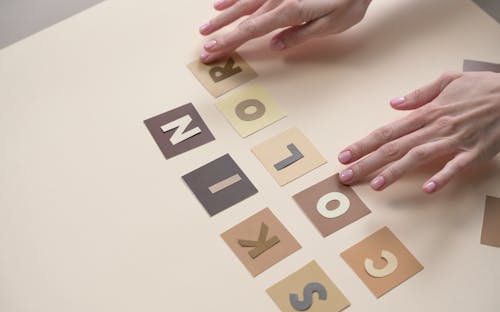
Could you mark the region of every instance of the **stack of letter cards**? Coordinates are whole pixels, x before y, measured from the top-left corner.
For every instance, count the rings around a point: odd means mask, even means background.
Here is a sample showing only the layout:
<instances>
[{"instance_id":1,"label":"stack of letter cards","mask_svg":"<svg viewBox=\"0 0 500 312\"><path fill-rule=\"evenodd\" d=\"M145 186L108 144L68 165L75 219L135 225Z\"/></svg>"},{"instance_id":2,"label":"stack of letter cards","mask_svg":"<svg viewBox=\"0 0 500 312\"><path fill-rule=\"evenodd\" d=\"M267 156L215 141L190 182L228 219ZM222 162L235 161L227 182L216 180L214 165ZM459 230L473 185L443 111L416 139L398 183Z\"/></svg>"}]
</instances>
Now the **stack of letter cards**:
<instances>
[{"instance_id":1,"label":"stack of letter cards","mask_svg":"<svg viewBox=\"0 0 500 312\"><path fill-rule=\"evenodd\" d=\"M388 227L382 228L341 253L341 257L377 299L424 269L420 263ZM221 233L222 238L250 274L255 277L299 250L301 246L292 234L270 208L265 208ZM351 187L340 184L336 174L313 185L293 196L294 201L323 237L329 236L372 213ZM229 154L224 154L185 174L182 178L209 216L214 216L256 194L257 188ZM335 283L316 262L312 261L269 288L267 292L281 311L340 311L350 306L350 302ZM252 152L278 184L282 186L325 164L326 160L307 137L297 128L290 128L251 148ZM145 120L144 123L166 159L177 156L215 140L212 134L193 104L189 103ZM217 100L215 105L238 134L244 138L286 117L286 113L263 87L253 83ZM257 77L257 73L236 53L224 60L207 66L196 61L188 65L193 74L213 96L218 97ZM500 247L500 199L488 197L484 223L481 243Z\"/></svg>"}]
</instances>

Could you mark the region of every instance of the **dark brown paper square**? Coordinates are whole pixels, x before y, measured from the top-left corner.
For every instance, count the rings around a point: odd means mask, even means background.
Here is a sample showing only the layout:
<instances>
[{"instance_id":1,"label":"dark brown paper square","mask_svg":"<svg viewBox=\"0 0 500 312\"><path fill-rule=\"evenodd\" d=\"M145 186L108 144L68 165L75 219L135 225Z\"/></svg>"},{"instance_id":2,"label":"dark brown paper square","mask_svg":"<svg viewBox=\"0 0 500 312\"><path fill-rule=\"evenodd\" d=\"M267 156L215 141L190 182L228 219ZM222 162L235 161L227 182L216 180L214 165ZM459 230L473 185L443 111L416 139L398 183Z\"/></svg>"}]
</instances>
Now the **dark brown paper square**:
<instances>
[{"instance_id":1,"label":"dark brown paper square","mask_svg":"<svg viewBox=\"0 0 500 312\"><path fill-rule=\"evenodd\" d=\"M500 198L493 197L487 196L485 204L485 209L482 229L481 236L481 244L489 245L491 246L500 247Z\"/></svg>"},{"instance_id":2,"label":"dark brown paper square","mask_svg":"<svg viewBox=\"0 0 500 312\"><path fill-rule=\"evenodd\" d=\"M258 191L245 174L234 161L229 154L227 154L187 174L182 177L191 190L209 214L213 216L222 211L232 206L257 193Z\"/></svg>"},{"instance_id":3,"label":"dark brown paper square","mask_svg":"<svg viewBox=\"0 0 500 312\"><path fill-rule=\"evenodd\" d=\"M193 105L189 103L143 121L166 159L168 159L188 151L212 141L216 140ZM182 125L187 127L181 130Z\"/></svg>"}]
</instances>

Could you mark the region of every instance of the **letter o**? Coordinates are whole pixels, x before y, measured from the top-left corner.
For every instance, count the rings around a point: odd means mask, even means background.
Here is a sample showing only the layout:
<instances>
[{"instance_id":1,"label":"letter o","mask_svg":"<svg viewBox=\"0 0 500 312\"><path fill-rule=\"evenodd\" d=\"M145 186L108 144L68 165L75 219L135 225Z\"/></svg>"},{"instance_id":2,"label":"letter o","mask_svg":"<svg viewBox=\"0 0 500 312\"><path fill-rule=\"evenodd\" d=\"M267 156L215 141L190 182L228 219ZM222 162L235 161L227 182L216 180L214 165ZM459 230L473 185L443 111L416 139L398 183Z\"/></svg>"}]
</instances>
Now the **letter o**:
<instances>
[{"instance_id":1,"label":"letter o","mask_svg":"<svg viewBox=\"0 0 500 312\"><path fill-rule=\"evenodd\" d=\"M326 218L331 219L339 217L347 212L350 207L350 202L348 198L344 194L337 192L331 192L324 195L318 200L317 205L317 210L322 216ZM332 201L339 201L339 207L333 210L329 210L326 205Z\"/></svg>"},{"instance_id":2,"label":"letter o","mask_svg":"<svg viewBox=\"0 0 500 312\"><path fill-rule=\"evenodd\" d=\"M240 102L237 106L236 105L235 112L238 117L239 118L244 121L252 121L257 119L261 117L265 114L266 110L266 108L263 103L258 100L254 99L251 99ZM249 114L245 110L250 107L255 107L256 109L257 110L253 113Z\"/></svg>"}]
</instances>

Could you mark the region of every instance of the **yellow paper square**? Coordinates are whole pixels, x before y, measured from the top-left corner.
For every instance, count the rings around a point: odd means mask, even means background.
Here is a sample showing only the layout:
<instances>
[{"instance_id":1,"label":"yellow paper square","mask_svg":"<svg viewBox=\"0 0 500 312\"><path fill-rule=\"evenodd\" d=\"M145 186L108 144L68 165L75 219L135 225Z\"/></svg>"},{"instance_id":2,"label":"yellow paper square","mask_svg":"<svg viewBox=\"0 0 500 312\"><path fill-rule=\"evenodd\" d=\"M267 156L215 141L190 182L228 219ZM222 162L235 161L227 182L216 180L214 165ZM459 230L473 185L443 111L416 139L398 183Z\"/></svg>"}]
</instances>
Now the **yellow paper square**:
<instances>
[{"instance_id":1,"label":"yellow paper square","mask_svg":"<svg viewBox=\"0 0 500 312\"><path fill-rule=\"evenodd\" d=\"M257 73L247 64L239 54L234 53L225 59L209 64L204 64L197 60L187 65L188 68L200 82L214 97L218 97L231 90L257 77ZM234 69L233 73L216 82L211 74L212 70L217 69L230 68Z\"/></svg>"},{"instance_id":2,"label":"yellow paper square","mask_svg":"<svg viewBox=\"0 0 500 312\"><path fill-rule=\"evenodd\" d=\"M300 311L317 312L339 312L350 306L350 302L330 279L314 260L301 269L276 284L267 290L268 293L279 308L284 312ZM307 286L313 283L320 286L321 290L313 292L307 290ZM304 305L302 308L294 307L293 305L297 299ZM320 297L320 292L324 292L325 297ZM295 295L295 299L290 299ZM320 289L316 287L316 290Z\"/></svg>"},{"instance_id":3,"label":"yellow paper square","mask_svg":"<svg viewBox=\"0 0 500 312\"><path fill-rule=\"evenodd\" d=\"M244 138L285 117L286 113L271 97L265 89L258 85L252 85L225 97L218 101L216 105L220 111L230 123L240 136Z\"/></svg>"},{"instance_id":4,"label":"yellow paper square","mask_svg":"<svg viewBox=\"0 0 500 312\"><path fill-rule=\"evenodd\" d=\"M306 137L302 133L298 128L292 128L252 148L252 151L269 173L273 176L280 186L282 186L326 163L326 160ZM288 146L292 143L296 149L304 156L281 170L275 168L276 165L291 156L291 152Z\"/></svg>"}]
</instances>

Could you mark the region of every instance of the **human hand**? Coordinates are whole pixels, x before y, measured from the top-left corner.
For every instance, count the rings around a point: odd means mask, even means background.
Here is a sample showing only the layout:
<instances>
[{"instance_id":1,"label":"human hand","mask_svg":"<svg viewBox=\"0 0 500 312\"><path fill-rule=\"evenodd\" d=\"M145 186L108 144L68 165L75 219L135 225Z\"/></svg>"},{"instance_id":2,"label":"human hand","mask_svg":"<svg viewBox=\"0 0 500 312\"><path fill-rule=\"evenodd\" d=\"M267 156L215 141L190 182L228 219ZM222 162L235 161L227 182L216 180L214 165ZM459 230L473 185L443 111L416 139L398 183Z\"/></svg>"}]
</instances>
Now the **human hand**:
<instances>
[{"instance_id":1,"label":"human hand","mask_svg":"<svg viewBox=\"0 0 500 312\"><path fill-rule=\"evenodd\" d=\"M249 40L259 37L278 29L288 27L272 38L271 43L271 49L282 50L299 44L311 38L342 32L361 21L371 0L218 0L213 7L222 12L207 23L200 27L200 33L205 36L229 25L244 16L249 16L233 30L220 38L208 41L204 46L205 50L200 56L200 60L205 63L210 63L228 54Z\"/></svg>"},{"instance_id":2,"label":"human hand","mask_svg":"<svg viewBox=\"0 0 500 312\"><path fill-rule=\"evenodd\" d=\"M500 74L485 72L478 73L446 73L430 84L413 92L402 98L397 98L391 101L392 107L399 110L415 110L403 118L378 129L359 141L351 145L339 154L339 161L344 164L356 162L340 174L341 181L346 184L352 184L387 165L371 182L371 187L375 190L382 190L400 178L407 172L425 163L441 157L450 157L449 162L423 185L423 191L430 194L441 189L464 168L475 162L490 160L500 152Z\"/></svg>"}]
</instances>

